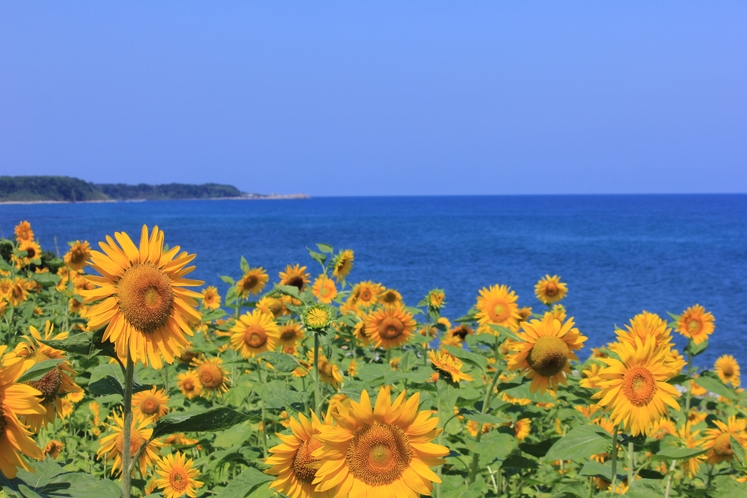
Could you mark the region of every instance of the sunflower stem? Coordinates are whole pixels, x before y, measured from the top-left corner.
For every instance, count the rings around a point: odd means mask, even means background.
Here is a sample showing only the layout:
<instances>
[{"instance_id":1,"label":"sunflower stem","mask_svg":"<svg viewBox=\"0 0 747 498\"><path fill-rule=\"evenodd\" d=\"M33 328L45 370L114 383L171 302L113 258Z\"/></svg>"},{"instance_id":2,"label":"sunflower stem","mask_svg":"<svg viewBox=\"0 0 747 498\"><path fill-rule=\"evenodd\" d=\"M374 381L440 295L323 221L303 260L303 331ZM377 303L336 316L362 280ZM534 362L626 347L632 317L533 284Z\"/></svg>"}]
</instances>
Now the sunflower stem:
<instances>
[{"instance_id":1,"label":"sunflower stem","mask_svg":"<svg viewBox=\"0 0 747 498\"><path fill-rule=\"evenodd\" d=\"M260 436L262 439L263 455L266 459L268 453L266 431L266 422L265 418L266 414L265 407L265 401L261 399L261 427ZM264 385L262 374L262 366L261 362L257 361L257 369L260 385Z\"/></svg>"},{"instance_id":2,"label":"sunflower stem","mask_svg":"<svg viewBox=\"0 0 747 498\"><path fill-rule=\"evenodd\" d=\"M628 444L628 483L631 484L634 478L634 445L631 440Z\"/></svg>"},{"instance_id":3,"label":"sunflower stem","mask_svg":"<svg viewBox=\"0 0 747 498\"><path fill-rule=\"evenodd\" d=\"M130 498L131 486L131 465L132 457L130 448L131 448L132 406L132 396L134 372L134 365L132 359L128 351L125 372L124 399L123 398L124 421L122 452L122 474L123 498Z\"/></svg>"},{"instance_id":4,"label":"sunflower stem","mask_svg":"<svg viewBox=\"0 0 747 498\"><path fill-rule=\"evenodd\" d=\"M615 489L617 474L617 462L618 452L617 447L618 429L618 425L615 425L613 429L612 439L611 462L611 489L614 494Z\"/></svg>"},{"instance_id":5,"label":"sunflower stem","mask_svg":"<svg viewBox=\"0 0 747 498\"><path fill-rule=\"evenodd\" d=\"M497 367L491 383L486 391L481 410L481 414L485 414L488 409L491 395L500 375L501 372ZM469 485L473 483L476 477L477 470L479 459L479 452L475 451L473 454L470 469L468 480ZM480 441L484 424L480 422L475 439L476 446Z\"/></svg>"},{"instance_id":6,"label":"sunflower stem","mask_svg":"<svg viewBox=\"0 0 747 498\"><path fill-rule=\"evenodd\" d=\"M319 360L319 333L315 332L314 335L314 358L315 380L315 412L319 413L321 399L320 392Z\"/></svg>"},{"instance_id":7,"label":"sunflower stem","mask_svg":"<svg viewBox=\"0 0 747 498\"><path fill-rule=\"evenodd\" d=\"M671 487L672 479L677 461L676 460L672 460L667 478L667 480L664 498L669 498Z\"/></svg>"},{"instance_id":8,"label":"sunflower stem","mask_svg":"<svg viewBox=\"0 0 747 498\"><path fill-rule=\"evenodd\" d=\"M685 414L689 415L691 401L692 381L691 375L692 371L692 355L691 351L693 344L690 338L687 350L687 355L688 359L687 368L687 375L690 380L687 387L686 398L685 406L686 406Z\"/></svg>"}]
</instances>

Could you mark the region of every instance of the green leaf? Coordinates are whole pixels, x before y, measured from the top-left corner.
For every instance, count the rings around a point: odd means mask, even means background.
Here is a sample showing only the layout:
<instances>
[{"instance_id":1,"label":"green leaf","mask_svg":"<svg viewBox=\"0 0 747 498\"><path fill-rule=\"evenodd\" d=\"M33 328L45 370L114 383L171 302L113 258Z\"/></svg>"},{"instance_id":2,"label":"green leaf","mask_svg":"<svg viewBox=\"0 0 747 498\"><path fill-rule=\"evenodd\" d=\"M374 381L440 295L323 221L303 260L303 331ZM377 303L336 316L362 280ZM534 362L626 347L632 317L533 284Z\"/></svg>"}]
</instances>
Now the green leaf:
<instances>
[{"instance_id":1,"label":"green leaf","mask_svg":"<svg viewBox=\"0 0 747 498\"><path fill-rule=\"evenodd\" d=\"M550 437L537 443L533 443L527 442L519 444L519 449L523 452L531 455L535 457L540 458L545 457L550 448L561 438L559 437Z\"/></svg>"},{"instance_id":2,"label":"green leaf","mask_svg":"<svg viewBox=\"0 0 747 498\"><path fill-rule=\"evenodd\" d=\"M580 475L585 476L600 477L609 481L611 481L612 472L611 467L611 461L604 464L594 461L588 461L579 472ZM623 474L619 473L621 472L623 465L618 461L617 472L618 479L624 478Z\"/></svg>"},{"instance_id":3,"label":"green leaf","mask_svg":"<svg viewBox=\"0 0 747 498\"><path fill-rule=\"evenodd\" d=\"M502 335L511 339L517 342L525 342L525 340L517 336L513 331L506 327L492 324L487 324L490 328L498 332Z\"/></svg>"},{"instance_id":4,"label":"green leaf","mask_svg":"<svg viewBox=\"0 0 747 498\"><path fill-rule=\"evenodd\" d=\"M50 359L35 364L26 371L16 382L21 383L39 380L50 371L56 368L61 363L65 362L67 360L63 358L64 359Z\"/></svg>"},{"instance_id":5,"label":"green leaf","mask_svg":"<svg viewBox=\"0 0 747 498\"><path fill-rule=\"evenodd\" d=\"M745 450L742 446L740 442L733 437L735 436L731 436L731 448L733 452L734 457L740 465L745 466Z\"/></svg>"},{"instance_id":6,"label":"green leaf","mask_svg":"<svg viewBox=\"0 0 747 498\"><path fill-rule=\"evenodd\" d=\"M267 351L258 355L257 358L265 361L269 363L279 372L291 372L297 368L300 365L297 359L292 355L286 353Z\"/></svg>"},{"instance_id":7,"label":"green leaf","mask_svg":"<svg viewBox=\"0 0 747 498\"><path fill-rule=\"evenodd\" d=\"M300 300L299 290L296 286L288 285L276 285L275 288L277 290L281 293L292 297Z\"/></svg>"},{"instance_id":8,"label":"green leaf","mask_svg":"<svg viewBox=\"0 0 747 498\"><path fill-rule=\"evenodd\" d=\"M504 460L517 448L517 441L512 435L495 431L491 431L484 435L482 440L476 445L472 439L466 444L470 452L479 454L479 463L482 469L496 460Z\"/></svg>"},{"instance_id":9,"label":"green leaf","mask_svg":"<svg viewBox=\"0 0 747 498\"><path fill-rule=\"evenodd\" d=\"M695 357L699 355L705 351L708 346L708 340L706 340L696 346L693 342L689 342L685 349L686 354L689 351L692 356Z\"/></svg>"},{"instance_id":10,"label":"green leaf","mask_svg":"<svg viewBox=\"0 0 747 498\"><path fill-rule=\"evenodd\" d=\"M312 250L307 247L307 250L312 258L313 259L318 262L322 265L325 265L327 258L327 256L321 253L316 252Z\"/></svg>"},{"instance_id":11,"label":"green leaf","mask_svg":"<svg viewBox=\"0 0 747 498\"><path fill-rule=\"evenodd\" d=\"M219 433L213 441L212 446L217 448L230 449L242 444L254 433L254 431L249 423L243 423L242 424L238 424Z\"/></svg>"},{"instance_id":12,"label":"green leaf","mask_svg":"<svg viewBox=\"0 0 747 498\"><path fill-rule=\"evenodd\" d=\"M228 284L232 286L235 285L235 281L232 277L223 275L224 276L219 276L219 277L223 282Z\"/></svg>"},{"instance_id":13,"label":"green leaf","mask_svg":"<svg viewBox=\"0 0 747 498\"><path fill-rule=\"evenodd\" d=\"M487 414L483 414L473 410L465 409L460 411L460 414L463 415L466 419L474 421L478 423L498 425L509 420L510 419L504 418L500 418L494 415Z\"/></svg>"},{"instance_id":14,"label":"green leaf","mask_svg":"<svg viewBox=\"0 0 747 498\"><path fill-rule=\"evenodd\" d=\"M103 396L113 394L124 396L124 374L119 366L112 364L106 364L95 367L91 372L91 376L88 387L88 391L97 396ZM151 389L153 385L147 384L141 384L135 379L133 379L133 393Z\"/></svg>"},{"instance_id":15,"label":"green leaf","mask_svg":"<svg viewBox=\"0 0 747 498\"><path fill-rule=\"evenodd\" d=\"M316 245L319 250L323 253L332 254L334 251L332 246L328 244L322 243L317 243Z\"/></svg>"},{"instance_id":16,"label":"green leaf","mask_svg":"<svg viewBox=\"0 0 747 498\"><path fill-rule=\"evenodd\" d=\"M220 494L220 498L244 498L251 493L258 487L275 479L275 477L264 473L252 467L248 467L237 477L230 482Z\"/></svg>"},{"instance_id":17,"label":"green leaf","mask_svg":"<svg viewBox=\"0 0 747 498\"><path fill-rule=\"evenodd\" d=\"M530 459L520 455L512 455L502 462L501 468L529 469L536 469L538 465L537 461Z\"/></svg>"},{"instance_id":18,"label":"green leaf","mask_svg":"<svg viewBox=\"0 0 747 498\"><path fill-rule=\"evenodd\" d=\"M484 370L487 365L487 358L479 354L468 351L460 347L445 345L444 348L450 353L454 356L465 362L476 366Z\"/></svg>"},{"instance_id":19,"label":"green leaf","mask_svg":"<svg viewBox=\"0 0 747 498\"><path fill-rule=\"evenodd\" d=\"M592 455L606 452L607 448L611 441L609 437L604 437L599 431L605 432L601 427L594 425L587 425L574 428L552 446L546 454L547 460L571 460L587 458Z\"/></svg>"},{"instance_id":20,"label":"green leaf","mask_svg":"<svg viewBox=\"0 0 747 498\"><path fill-rule=\"evenodd\" d=\"M47 287L59 284L60 280L59 276L53 273L47 272L43 273L35 273L32 275L32 279L43 286Z\"/></svg>"},{"instance_id":21,"label":"green leaf","mask_svg":"<svg viewBox=\"0 0 747 498\"><path fill-rule=\"evenodd\" d=\"M241 270L245 273L249 272L250 268L247 261L243 255L242 254L240 261L240 266Z\"/></svg>"},{"instance_id":22,"label":"green leaf","mask_svg":"<svg viewBox=\"0 0 747 498\"><path fill-rule=\"evenodd\" d=\"M684 448L668 447L663 449L662 449L656 454L652 456L652 460L679 460L688 459L706 453L709 449L693 448Z\"/></svg>"},{"instance_id":23,"label":"green leaf","mask_svg":"<svg viewBox=\"0 0 747 498\"><path fill-rule=\"evenodd\" d=\"M696 381L696 383L708 391L728 399L737 399L737 396L732 389L723 384L716 374L709 371L705 371L700 375Z\"/></svg>"},{"instance_id":24,"label":"green leaf","mask_svg":"<svg viewBox=\"0 0 747 498\"><path fill-rule=\"evenodd\" d=\"M203 313L201 319L203 323L211 322L222 317L226 315L225 309L218 308L213 310Z\"/></svg>"},{"instance_id":25,"label":"green leaf","mask_svg":"<svg viewBox=\"0 0 747 498\"><path fill-rule=\"evenodd\" d=\"M639 480L635 480L626 494L630 498L661 498L664 494L662 487L662 483L660 480L646 479L641 479Z\"/></svg>"},{"instance_id":26,"label":"green leaf","mask_svg":"<svg viewBox=\"0 0 747 498\"><path fill-rule=\"evenodd\" d=\"M0 270L6 271L10 271L11 270L11 266L1 257L0 258Z\"/></svg>"},{"instance_id":27,"label":"green leaf","mask_svg":"<svg viewBox=\"0 0 747 498\"><path fill-rule=\"evenodd\" d=\"M249 419L249 416L227 407L218 407L210 409L197 411L175 413L167 415L157 421L152 433L151 440L158 437L179 432L195 432L214 431L228 428L245 421Z\"/></svg>"},{"instance_id":28,"label":"green leaf","mask_svg":"<svg viewBox=\"0 0 747 498\"><path fill-rule=\"evenodd\" d=\"M92 356L100 352L107 356L116 357L112 342L103 342L103 335L105 331L105 327L91 333L87 332L82 332L71 335L65 339L59 340L40 340L40 342L50 347L71 353L89 356Z\"/></svg>"}]
</instances>

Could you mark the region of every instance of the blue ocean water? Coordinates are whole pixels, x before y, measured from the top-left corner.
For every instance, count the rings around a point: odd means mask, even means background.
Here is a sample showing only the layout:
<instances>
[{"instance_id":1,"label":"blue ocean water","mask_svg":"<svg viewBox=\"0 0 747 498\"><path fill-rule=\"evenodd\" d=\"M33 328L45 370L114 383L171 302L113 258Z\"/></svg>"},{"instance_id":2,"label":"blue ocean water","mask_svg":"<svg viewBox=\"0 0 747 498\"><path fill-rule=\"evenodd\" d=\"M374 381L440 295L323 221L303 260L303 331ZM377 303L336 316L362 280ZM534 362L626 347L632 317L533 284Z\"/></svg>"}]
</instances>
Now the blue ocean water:
<instances>
[{"instance_id":1,"label":"blue ocean water","mask_svg":"<svg viewBox=\"0 0 747 498\"><path fill-rule=\"evenodd\" d=\"M507 284L520 295L519 305L542 309L533 292L534 283L545 274L559 274L570 287L564 303L582 332L590 338L586 346L599 346L613 339L615 324L621 326L642 309L660 314L677 313L698 302L716 315L716 331L707 350L695 363L710 368L718 355L731 354L747 366L747 220L747 195L601 195L583 196L367 197L272 201L214 200L81 204L0 205L0 229L7 238L18 220L29 220L43 248L55 250L55 237L61 254L67 250L66 242L79 239L94 243L119 230L138 237L142 224L158 225L166 232L166 242L197 254L195 277L227 290L219 275L240 276L239 259L243 254L252 266L263 266L274 279L287 263L304 263L315 276L320 268L304 249L319 241L356 251L351 281L373 280L400 291L408 304L415 305L430 288L444 288L447 296L446 317L457 318L474 305L478 289L493 284ZM678 336L679 347L685 342Z\"/></svg>"}]
</instances>

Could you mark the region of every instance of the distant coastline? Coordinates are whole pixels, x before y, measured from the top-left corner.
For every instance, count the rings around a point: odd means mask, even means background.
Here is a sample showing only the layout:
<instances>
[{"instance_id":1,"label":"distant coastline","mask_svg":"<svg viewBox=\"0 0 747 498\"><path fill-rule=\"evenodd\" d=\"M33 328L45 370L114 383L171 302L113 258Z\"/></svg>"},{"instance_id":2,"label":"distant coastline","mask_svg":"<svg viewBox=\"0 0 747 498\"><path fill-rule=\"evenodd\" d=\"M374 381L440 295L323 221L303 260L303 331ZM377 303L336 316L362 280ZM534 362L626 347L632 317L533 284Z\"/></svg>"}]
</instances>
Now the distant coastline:
<instances>
[{"instance_id":1,"label":"distant coastline","mask_svg":"<svg viewBox=\"0 0 747 498\"><path fill-rule=\"evenodd\" d=\"M145 184L132 185L124 184L96 184L72 177L62 176L0 176L0 204L48 204L71 203L134 202L153 200L270 200L309 199L308 195L302 193L294 194L263 194L243 192L231 185L209 183L200 185L175 183L155 185Z\"/></svg>"}]
</instances>

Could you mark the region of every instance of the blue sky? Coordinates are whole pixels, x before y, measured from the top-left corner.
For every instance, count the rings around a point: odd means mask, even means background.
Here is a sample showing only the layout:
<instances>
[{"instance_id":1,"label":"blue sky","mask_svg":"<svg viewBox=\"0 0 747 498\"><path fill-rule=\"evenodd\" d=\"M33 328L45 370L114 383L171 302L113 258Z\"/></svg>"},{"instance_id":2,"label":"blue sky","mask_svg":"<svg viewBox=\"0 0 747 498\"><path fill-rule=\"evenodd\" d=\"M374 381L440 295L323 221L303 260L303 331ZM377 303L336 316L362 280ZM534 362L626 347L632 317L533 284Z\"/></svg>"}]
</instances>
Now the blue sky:
<instances>
[{"instance_id":1,"label":"blue sky","mask_svg":"<svg viewBox=\"0 0 747 498\"><path fill-rule=\"evenodd\" d=\"M381 195L747 192L747 2L445 2L441 1L375 2L197 2L180 0L155 2L1 2L0 13L0 174L65 174L96 182L165 183L174 181L231 183L249 192L303 192L313 195Z\"/></svg>"}]
</instances>

